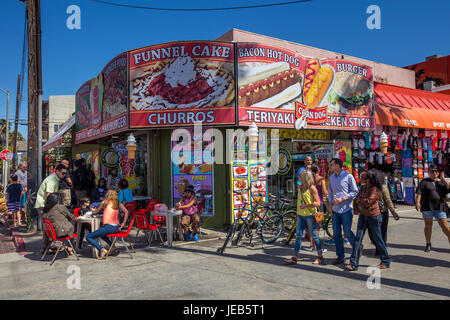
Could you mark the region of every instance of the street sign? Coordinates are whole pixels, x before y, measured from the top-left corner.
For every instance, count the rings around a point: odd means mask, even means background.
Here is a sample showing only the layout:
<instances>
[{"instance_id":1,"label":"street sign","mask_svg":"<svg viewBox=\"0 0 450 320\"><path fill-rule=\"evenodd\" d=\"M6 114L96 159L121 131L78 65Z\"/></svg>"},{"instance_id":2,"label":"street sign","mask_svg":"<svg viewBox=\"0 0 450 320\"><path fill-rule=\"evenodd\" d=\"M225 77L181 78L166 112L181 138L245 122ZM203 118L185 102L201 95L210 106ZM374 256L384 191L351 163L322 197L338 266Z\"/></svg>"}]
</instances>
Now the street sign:
<instances>
[{"instance_id":1,"label":"street sign","mask_svg":"<svg viewBox=\"0 0 450 320\"><path fill-rule=\"evenodd\" d=\"M13 153L9 150L4 150L0 152L0 159L5 160L3 161L8 161L12 160L13 156Z\"/></svg>"}]
</instances>

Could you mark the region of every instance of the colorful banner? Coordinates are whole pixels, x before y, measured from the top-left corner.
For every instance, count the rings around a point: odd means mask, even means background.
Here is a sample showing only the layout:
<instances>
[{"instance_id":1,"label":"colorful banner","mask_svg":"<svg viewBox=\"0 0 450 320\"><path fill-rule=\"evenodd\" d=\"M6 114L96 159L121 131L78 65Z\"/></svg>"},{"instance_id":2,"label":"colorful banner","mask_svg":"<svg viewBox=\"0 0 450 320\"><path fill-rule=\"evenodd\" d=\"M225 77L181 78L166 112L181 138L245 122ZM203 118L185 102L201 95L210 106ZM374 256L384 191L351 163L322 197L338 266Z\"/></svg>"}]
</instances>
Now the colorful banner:
<instances>
[{"instance_id":1,"label":"colorful banner","mask_svg":"<svg viewBox=\"0 0 450 320\"><path fill-rule=\"evenodd\" d=\"M343 162L343 170L351 174L353 173L352 166L352 158L351 141L349 140L336 140L335 143L334 157L336 157L342 160Z\"/></svg>"},{"instance_id":2,"label":"colorful banner","mask_svg":"<svg viewBox=\"0 0 450 320\"><path fill-rule=\"evenodd\" d=\"M240 211L245 204L250 203L247 207L251 210L252 206L255 201L267 201L267 195L266 154L267 146L265 143L265 138L259 140L254 150L249 151L249 144L245 134L236 133L233 139L233 155L231 167L231 188L232 216L232 223L236 219ZM246 211L242 213L242 217L246 217L249 213Z\"/></svg>"},{"instance_id":3,"label":"colorful banner","mask_svg":"<svg viewBox=\"0 0 450 320\"><path fill-rule=\"evenodd\" d=\"M128 121L127 102L128 98L127 91L127 53L123 53L110 61L100 74L96 77L85 83L78 91L76 95L76 122L75 143L80 143L124 131L128 129Z\"/></svg>"},{"instance_id":4,"label":"colorful banner","mask_svg":"<svg viewBox=\"0 0 450 320\"><path fill-rule=\"evenodd\" d=\"M237 51L238 75L238 85L239 125L248 125L255 121L258 126L292 128L309 128L355 130L369 130L374 128L373 77L373 68L345 60L333 59L321 59L306 57L292 51L254 43L239 43Z\"/></svg>"},{"instance_id":5,"label":"colorful banner","mask_svg":"<svg viewBox=\"0 0 450 320\"><path fill-rule=\"evenodd\" d=\"M234 48L232 43L228 43L208 41L193 41L189 42L175 42L147 47L131 51L129 55L130 77L130 128L149 127L190 126L197 122L202 122L209 125L222 124L235 124Z\"/></svg>"},{"instance_id":6,"label":"colorful banner","mask_svg":"<svg viewBox=\"0 0 450 320\"><path fill-rule=\"evenodd\" d=\"M189 133L190 142L186 148L177 145L177 141L172 141L172 191L173 205L180 202L186 187L190 185L194 188L195 195L197 199L197 207L202 216L210 217L214 216L214 178L212 152L210 149L203 149L203 135L207 129L203 129L201 136L197 137L192 129L186 129ZM195 149L195 146L199 147L199 150Z\"/></svg>"},{"instance_id":7,"label":"colorful banner","mask_svg":"<svg viewBox=\"0 0 450 320\"><path fill-rule=\"evenodd\" d=\"M135 194L142 194L142 191L145 186L145 177L141 176L137 176L135 172L135 159L128 159L128 150L126 149L127 141L123 141L112 144L114 151L116 154L119 161L119 175L125 179L126 179L129 185L129 189Z\"/></svg>"},{"instance_id":8,"label":"colorful banner","mask_svg":"<svg viewBox=\"0 0 450 320\"><path fill-rule=\"evenodd\" d=\"M238 85L239 125L248 125L254 122L259 126L280 127L290 128L294 126L295 120L295 101L301 96L304 78L303 72L304 66L304 60L292 51L254 43L237 43Z\"/></svg>"}]
</instances>

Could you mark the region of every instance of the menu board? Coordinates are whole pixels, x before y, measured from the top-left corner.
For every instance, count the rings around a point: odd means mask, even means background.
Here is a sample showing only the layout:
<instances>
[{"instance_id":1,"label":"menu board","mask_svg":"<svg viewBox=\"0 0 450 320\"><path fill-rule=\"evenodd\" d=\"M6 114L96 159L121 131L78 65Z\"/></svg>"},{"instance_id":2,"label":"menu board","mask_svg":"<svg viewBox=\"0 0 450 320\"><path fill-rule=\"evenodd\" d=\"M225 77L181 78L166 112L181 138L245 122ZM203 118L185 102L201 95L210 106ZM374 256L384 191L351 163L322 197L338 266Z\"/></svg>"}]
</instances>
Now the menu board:
<instances>
[{"instance_id":1,"label":"menu board","mask_svg":"<svg viewBox=\"0 0 450 320\"><path fill-rule=\"evenodd\" d=\"M249 144L245 133L237 133L233 137L233 153L231 169L232 203L232 223L237 217L239 212L246 203L250 203L247 207L251 210L255 201L267 201L267 190L266 167L267 162L266 155L266 151L267 147L265 142L265 138L261 133L257 146L254 150L249 150ZM246 217L250 213L246 210L241 217Z\"/></svg>"},{"instance_id":2,"label":"menu board","mask_svg":"<svg viewBox=\"0 0 450 320\"><path fill-rule=\"evenodd\" d=\"M172 141L172 195L173 205L181 201L186 187L190 185L194 188L195 195L197 199L197 208L202 216L210 217L214 216L214 177L213 168L212 149L203 149L205 142L203 139L203 134L206 130L202 130L201 136L195 136L193 130L186 129L187 135L183 136L191 140L183 147L177 144L178 141Z\"/></svg>"}]
</instances>

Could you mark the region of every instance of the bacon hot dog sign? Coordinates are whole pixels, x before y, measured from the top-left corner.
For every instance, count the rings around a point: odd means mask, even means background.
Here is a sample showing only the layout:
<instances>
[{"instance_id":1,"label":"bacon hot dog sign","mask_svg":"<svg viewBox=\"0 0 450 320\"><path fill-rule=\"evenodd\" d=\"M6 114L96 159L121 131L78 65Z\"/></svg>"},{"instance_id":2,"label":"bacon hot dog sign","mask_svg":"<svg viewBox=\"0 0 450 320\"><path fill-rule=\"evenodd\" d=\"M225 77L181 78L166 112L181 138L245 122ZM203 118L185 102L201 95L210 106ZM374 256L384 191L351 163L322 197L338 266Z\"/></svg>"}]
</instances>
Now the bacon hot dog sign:
<instances>
[{"instance_id":1,"label":"bacon hot dog sign","mask_svg":"<svg viewBox=\"0 0 450 320\"><path fill-rule=\"evenodd\" d=\"M196 121L210 124L235 124L234 48L232 43L228 43L205 41L195 42L176 42L153 46L136 50L129 52L130 78L130 127L192 126Z\"/></svg>"}]
</instances>

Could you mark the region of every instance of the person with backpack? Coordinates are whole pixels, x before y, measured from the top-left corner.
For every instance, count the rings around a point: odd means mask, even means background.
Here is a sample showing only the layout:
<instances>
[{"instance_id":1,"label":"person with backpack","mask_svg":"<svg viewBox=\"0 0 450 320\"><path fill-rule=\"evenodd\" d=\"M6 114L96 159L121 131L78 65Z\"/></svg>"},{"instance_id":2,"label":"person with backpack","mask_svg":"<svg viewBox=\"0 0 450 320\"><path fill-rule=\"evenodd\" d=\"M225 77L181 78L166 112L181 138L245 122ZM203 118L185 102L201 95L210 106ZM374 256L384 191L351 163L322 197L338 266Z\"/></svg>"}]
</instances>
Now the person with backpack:
<instances>
[{"instance_id":1,"label":"person with backpack","mask_svg":"<svg viewBox=\"0 0 450 320\"><path fill-rule=\"evenodd\" d=\"M73 180L72 178L75 193L77 201L77 206L80 207L80 199L88 196L89 184L88 173L86 165L86 159L82 158L80 159L75 161L75 166L78 168L74 171L73 176Z\"/></svg>"}]
</instances>

